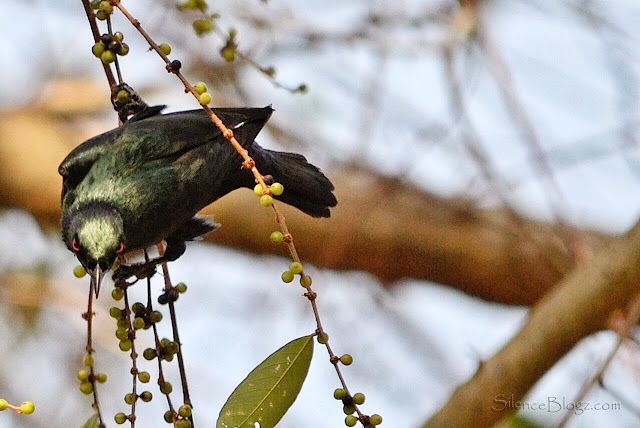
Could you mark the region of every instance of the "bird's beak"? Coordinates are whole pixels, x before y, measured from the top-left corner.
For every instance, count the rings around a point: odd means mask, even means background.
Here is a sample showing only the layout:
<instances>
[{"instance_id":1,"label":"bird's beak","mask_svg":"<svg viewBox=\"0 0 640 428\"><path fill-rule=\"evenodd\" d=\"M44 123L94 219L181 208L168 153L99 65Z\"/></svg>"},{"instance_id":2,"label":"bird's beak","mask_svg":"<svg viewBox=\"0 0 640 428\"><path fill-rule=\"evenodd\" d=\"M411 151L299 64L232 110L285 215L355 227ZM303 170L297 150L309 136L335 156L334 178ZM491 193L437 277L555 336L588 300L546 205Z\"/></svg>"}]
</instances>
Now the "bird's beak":
<instances>
[{"instance_id":1,"label":"bird's beak","mask_svg":"<svg viewBox=\"0 0 640 428\"><path fill-rule=\"evenodd\" d=\"M98 297L101 283L104 277L104 272L99 268L101 267L97 266L96 267L93 271L89 271L89 273L91 277L91 283L94 289L96 300Z\"/></svg>"}]
</instances>

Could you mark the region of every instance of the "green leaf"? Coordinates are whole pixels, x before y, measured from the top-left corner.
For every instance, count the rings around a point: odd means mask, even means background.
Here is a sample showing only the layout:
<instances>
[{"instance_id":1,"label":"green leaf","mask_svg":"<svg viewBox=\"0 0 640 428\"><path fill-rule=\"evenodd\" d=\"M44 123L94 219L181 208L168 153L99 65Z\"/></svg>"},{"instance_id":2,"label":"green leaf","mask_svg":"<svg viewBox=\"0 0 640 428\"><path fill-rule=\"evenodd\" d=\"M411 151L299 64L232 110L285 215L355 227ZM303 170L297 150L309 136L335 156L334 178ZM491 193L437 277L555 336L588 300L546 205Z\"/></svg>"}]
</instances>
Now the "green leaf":
<instances>
[{"instance_id":1,"label":"green leaf","mask_svg":"<svg viewBox=\"0 0 640 428\"><path fill-rule=\"evenodd\" d=\"M82 428L99 428L99 423L98 414L94 413L87 421L83 426Z\"/></svg>"},{"instance_id":2,"label":"green leaf","mask_svg":"<svg viewBox=\"0 0 640 428\"><path fill-rule=\"evenodd\" d=\"M257 421L260 428L272 428L278 423L295 400L300 390L308 372L313 352L313 334L293 340L269 356L255 368L249 374L234 390L221 410L216 424L217 428L254 428Z\"/></svg>"}]
</instances>

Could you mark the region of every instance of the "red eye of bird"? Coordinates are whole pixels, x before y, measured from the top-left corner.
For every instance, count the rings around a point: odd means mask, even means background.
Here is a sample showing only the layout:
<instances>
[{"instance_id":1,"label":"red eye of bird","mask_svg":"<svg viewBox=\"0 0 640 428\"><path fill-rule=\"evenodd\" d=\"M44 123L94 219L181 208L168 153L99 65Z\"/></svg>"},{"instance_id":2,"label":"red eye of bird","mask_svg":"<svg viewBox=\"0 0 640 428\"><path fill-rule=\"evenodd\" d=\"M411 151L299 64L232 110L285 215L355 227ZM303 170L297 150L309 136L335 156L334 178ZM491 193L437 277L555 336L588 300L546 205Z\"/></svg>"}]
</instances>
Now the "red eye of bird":
<instances>
[{"instance_id":1,"label":"red eye of bird","mask_svg":"<svg viewBox=\"0 0 640 428\"><path fill-rule=\"evenodd\" d=\"M121 254L123 252L124 248L124 243L122 242L121 241L119 247L116 251L116 254Z\"/></svg>"},{"instance_id":2,"label":"red eye of bird","mask_svg":"<svg viewBox=\"0 0 640 428\"><path fill-rule=\"evenodd\" d=\"M77 238L74 238L72 242L72 247L75 252L79 252L80 250L77 240Z\"/></svg>"}]
</instances>

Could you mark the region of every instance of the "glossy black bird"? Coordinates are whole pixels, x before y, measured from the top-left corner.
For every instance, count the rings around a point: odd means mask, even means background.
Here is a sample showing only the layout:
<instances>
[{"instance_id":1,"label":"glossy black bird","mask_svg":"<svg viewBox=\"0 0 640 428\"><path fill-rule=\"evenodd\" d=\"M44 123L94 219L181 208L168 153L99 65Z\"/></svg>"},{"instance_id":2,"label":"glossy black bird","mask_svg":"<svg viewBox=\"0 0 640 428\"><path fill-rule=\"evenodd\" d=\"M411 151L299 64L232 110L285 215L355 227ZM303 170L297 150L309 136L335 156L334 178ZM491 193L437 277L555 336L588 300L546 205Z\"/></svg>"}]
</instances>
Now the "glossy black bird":
<instances>
[{"instance_id":1,"label":"glossy black bird","mask_svg":"<svg viewBox=\"0 0 640 428\"><path fill-rule=\"evenodd\" d=\"M161 115L162 106L155 106L133 117L122 126L88 140L72 150L58 168L63 178L62 202L62 232L65 243L92 277L97 295L103 277L113 264L118 255L128 251L146 248L162 240L168 244L164 256L154 260L151 265L177 259L185 250L185 241L192 240L220 226L205 217L195 215L199 210L233 190L243 187L253 188L255 181L250 171L241 167L243 160L202 109ZM253 141L272 113L271 107L260 108L219 108L213 109L253 159L262 174L271 175L284 186L285 192L276 198L314 217L330 217L329 209L338 203L332 192L334 186L318 168L308 163L303 155L266 150ZM132 274L126 271L115 272L125 277Z\"/></svg>"}]
</instances>

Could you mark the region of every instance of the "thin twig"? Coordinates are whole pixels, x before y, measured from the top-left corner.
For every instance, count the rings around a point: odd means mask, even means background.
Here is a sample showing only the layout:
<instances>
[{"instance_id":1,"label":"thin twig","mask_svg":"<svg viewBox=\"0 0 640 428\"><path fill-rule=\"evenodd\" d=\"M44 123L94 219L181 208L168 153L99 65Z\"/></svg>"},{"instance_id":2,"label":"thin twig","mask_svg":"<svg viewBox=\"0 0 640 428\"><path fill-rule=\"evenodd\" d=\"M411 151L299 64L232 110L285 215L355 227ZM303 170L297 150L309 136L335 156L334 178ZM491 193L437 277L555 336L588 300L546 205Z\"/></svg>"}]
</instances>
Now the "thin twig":
<instances>
[{"instance_id":1,"label":"thin twig","mask_svg":"<svg viewBox=\"0 0 640 428\"><path fill-rule=\"evenodd\" d=\"M137 377L138 371L136 363L138 355L135 346L135 342L136 332L132 325L131 318L131 312L128 297L128 288L124 288L124 294L125 314L128 325L128 336L132 346L130 355L132 360L132 366L131 370L132 378L132 394L133 400L131 406L131 413L129 417L132 428L134 427L136 418L135 414L136 408L136 403L138 399L137 392Z\"/></svg>"},{"instance_id":2,"label":"thin twig","mask_svg":"<svg viewBox=\"0 0 640 428\"><path fill-rule=\"evenodd\" d=\"M90 281L90 287L87 307L87 311L84 315L84 317L87 321L87 337L86 352L93 355L94 350L92 344L92 322L94 314L93 311L94 281ZM105 425L103 421L99 404L96 378L94 370L94 363L89 366L90 373L89 380L92 386L93 394L93 409L98 413L99 424L100 428L105 428Z\"/></svg>"},{"instance_id":3,"label":"thin twig","mask_svg":"<svg viewBox=\"0 0 640 428\"><path fill-rule=\"evenodd\" d=\"M100 40L100 34L97 26L96 19L95 15L89 4L89 0L82 0L85 11L92 33L95 42L98 43ZM111 69L109 65L101 61L110 89L117 85L113 74Z\"/></svg>"}]
</instances>

